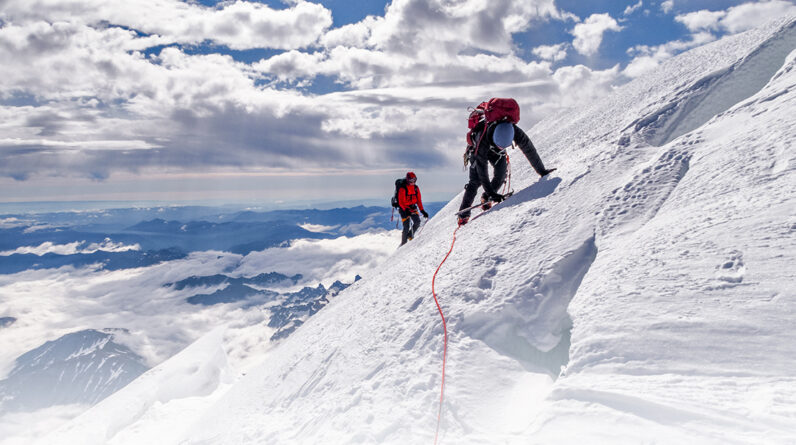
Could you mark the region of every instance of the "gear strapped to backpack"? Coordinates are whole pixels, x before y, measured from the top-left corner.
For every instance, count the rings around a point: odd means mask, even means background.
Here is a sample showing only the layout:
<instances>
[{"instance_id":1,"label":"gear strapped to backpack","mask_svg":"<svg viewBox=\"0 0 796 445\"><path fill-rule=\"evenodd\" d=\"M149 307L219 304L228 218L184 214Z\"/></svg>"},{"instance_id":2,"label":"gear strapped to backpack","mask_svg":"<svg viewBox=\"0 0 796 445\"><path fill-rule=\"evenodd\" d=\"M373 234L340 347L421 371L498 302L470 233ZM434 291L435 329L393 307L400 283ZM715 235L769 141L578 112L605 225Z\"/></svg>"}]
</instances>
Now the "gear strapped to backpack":
<instances>
[{"instance_id":1,"label":"gear strapped to backpack","mask_svg":"<svg viewBox=\"0 0 796 445\"><path fill-rule=\"evenodd\" d=\"M393 197L391 199L391 203L393 208L399 208L398 193L400 189L406 187L406 178L400 178L395 181L395 189Z\"/></svg>"},{"instance_id":2,"label":"gear strapped to backpack","mask_svg":"<svg viewBox=\"0 0 796 445\"><path fill-rule=\"evenodd\" d=\"M466 136L467 146L464 156L464 161L465 167L477 153L477 149L489 125L496 122L508 122L515 124L519 122L520 118L520 111L518 103L512 98L493 98L488 101L483 102L473 109L468 118L468 131Z\"/></svg>"}]
</instances>

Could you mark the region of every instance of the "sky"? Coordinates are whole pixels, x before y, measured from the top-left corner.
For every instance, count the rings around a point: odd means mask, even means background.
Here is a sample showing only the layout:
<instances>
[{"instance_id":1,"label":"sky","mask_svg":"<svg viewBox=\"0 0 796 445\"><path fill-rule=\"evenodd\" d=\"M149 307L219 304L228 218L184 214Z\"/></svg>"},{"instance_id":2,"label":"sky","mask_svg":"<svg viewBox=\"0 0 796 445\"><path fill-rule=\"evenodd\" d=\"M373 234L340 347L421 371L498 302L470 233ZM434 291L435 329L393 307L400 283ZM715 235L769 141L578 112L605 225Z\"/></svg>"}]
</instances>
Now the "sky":
<instances>
[{"instance_id":1,"label":"sky","mask_svg":"<svg viewBox=\"0 0 796 445\"><path fill-rule=\"evenodd\" d=\"M681 52L796 11L792 1L674 0L529 0L521 2L506 0L283 1L73 0L0 0L0 202L125 201L252 203L288 206L292 203L348 202L387 203L396 177L415 170L426 200L446 200L460 191L467 178L461 164L467 108L491 97L515 97L521 105L521 125L534 140L533 124L551 114L595 100ZM537 147L544 161L546 147Z\"/></svg>"}]
</instances>

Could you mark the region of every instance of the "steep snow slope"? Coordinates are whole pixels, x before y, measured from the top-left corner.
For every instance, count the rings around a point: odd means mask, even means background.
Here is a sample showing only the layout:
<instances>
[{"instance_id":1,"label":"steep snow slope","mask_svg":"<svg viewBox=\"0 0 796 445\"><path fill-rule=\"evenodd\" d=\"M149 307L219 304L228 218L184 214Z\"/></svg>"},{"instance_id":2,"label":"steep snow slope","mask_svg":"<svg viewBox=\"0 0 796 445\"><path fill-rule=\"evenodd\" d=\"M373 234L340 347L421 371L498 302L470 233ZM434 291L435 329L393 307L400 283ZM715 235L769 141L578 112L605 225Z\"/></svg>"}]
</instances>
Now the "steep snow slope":
<instances>
[{"instance_id":1,"label":"steep snow slope","mask_svg":"<svg viewBox=\"0 0 796 445\"><path fill-rule=\"evenodd\" d=\"M560 167L560 177L538 180L518 151L512 158L514 198L458 230L454 250L437 277L436 288L448 321L449 343L441 442L454 444L514 443L790 443L796 439L796 379L793 374L796 340L791 321L796 312L795 233L796 184L793 144L796 112L796 28L792 19L705 46L680 56L593 106L551 118L529 131L547 165ZM170 434L158 443L398 444L434 442L442 359L442 325L430 292L431 276L450 246L459 196L432 219L417 240L398 250L387 264L354 285L263 358L263 363L228 387L217 383L209 397L171 399L134 417L112 417L109 408L137 398L135 381L46 440L88 443L143 443L159 430ZM725 82L749 86L729 102ZM173 413L190 406L175 433ZM177 356L162 366L175 366Z\"/></svg>"},{"instance_id":2,"label":"steep snow slope","mask_svg":"<svg viewBox=\"0 0 796 445\"><path fill-rule=\"evenodd\" d=\"M101 402L86 413L78 417L76 423L44 439L40 443L77 444L134 443L174 443L184 435L196 416L219 396L232 380L226 356L222 346L223 328L218 328L207 334L167 361L143 375L119 392ZM156 428L146 427L157 424Z\"/></svg>"}]
</instances>

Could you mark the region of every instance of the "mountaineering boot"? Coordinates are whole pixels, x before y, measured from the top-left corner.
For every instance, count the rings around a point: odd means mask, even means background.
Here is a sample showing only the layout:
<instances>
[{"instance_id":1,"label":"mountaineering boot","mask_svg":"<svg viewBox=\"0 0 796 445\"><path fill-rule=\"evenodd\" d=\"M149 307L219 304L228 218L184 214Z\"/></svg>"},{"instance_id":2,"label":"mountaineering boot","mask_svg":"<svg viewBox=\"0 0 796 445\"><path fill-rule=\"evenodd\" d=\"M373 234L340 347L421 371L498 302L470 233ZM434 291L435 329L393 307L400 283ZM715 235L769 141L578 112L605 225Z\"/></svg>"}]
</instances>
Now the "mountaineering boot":
<instances>
[{"instance_id":1,"label":"mountaineering boot","mask_svg":"<svg viewBox=\"0 0 796 445\"><path fill-rule=\"evenodd\" d=\"M550 173L551 173L556 170L557 170L557 168L553 168L551 169L545 169L543 170L541 175L542 177L546 176Z\"/></svg>"},{"instance_id":2,"label":"mountaineering boot","mask_svg":"<svg viewBox=\"0 0 796 445\"><path fill-rule=\"evenodd\" d=\"M481 205L481 209L485 211L488 210L492 207L492 202L488 200L484 197L482 196L481 200L482 204Z\"/></svg>"},{"instance_id":3,"label":"mountaineering boot","mask_svg":"<svg viewBox=\"0 0 796 445\"><path fill-rule=\"evenodd\" d=\"M469 216L460 216L458 219L458 225L461 226L466 224L469 220Z\"/></svg>"},{"instance_id":4,"label":"mountaineering boot","mask_svg":"<svg viewBox=\"0 0 796 445\"><path fill-rule=\"evenodd\" d=\"M483 192L481 196L481 209L485 211L490 209L491 208L493 204L486 192Z\"/></svg>"}]
</instances>

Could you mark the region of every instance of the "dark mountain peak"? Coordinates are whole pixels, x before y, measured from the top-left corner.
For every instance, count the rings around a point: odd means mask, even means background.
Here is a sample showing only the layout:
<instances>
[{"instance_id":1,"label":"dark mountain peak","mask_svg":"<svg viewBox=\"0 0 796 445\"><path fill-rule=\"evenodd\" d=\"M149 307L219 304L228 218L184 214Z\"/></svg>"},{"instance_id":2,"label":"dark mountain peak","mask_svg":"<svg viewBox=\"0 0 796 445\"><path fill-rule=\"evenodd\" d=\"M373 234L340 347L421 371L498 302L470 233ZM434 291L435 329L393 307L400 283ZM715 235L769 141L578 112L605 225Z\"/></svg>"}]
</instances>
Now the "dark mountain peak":
<instances>
[{"instance_id":1,"label":"dark mountain peak","mask_svg":"<svg viewBox=\"0 0 796 445\"><path fill-rule=\"evenodd\" d=\"M290 277L276 272L270 272L268 273L262 273L253 277L244 279L244 283L259 285L269 285L281 283L286 281L295 284L304 277L300 274L296 274Z\"/></svg>"},{"instance_id":2,"label":"dark mountain peak","mask_svg":"<svg viewBox=\"0 0 796 445\"><path fill-rule=\"evenodd\" d=\"M330 296L335 296L339 294L339 293L349 287L350 285L337 280L330 286L329 291Z\"/></svg>"},{"instance_id":3,"label":"dark mountain peak","mask_svg":"<svg viewBox=\"0 0 796 445\"><path fill-rule=\"evenodd\" d=\"M173 286L175 290L182 290L189 287L212 286L220 285L233 279L223 274L217 274L210 276L192 276L174 283L168 283L164 285L164 287Z\"/></svg>"},{"instance_id":4,"label":"dark mountain peak","mask_svg":"<svg viewBox=\"0 0 796 445\"><path fill-rule=\"evenodd\" d=\"M0 381L0 411L27 411L62 404L85 403L94 404L126 385L148 369L143 358L125 346L114 341L114 329L104 330L88 329L67 334L55 340L50 341L18 357L12 370L7 379Z\"/></svg>"},{"instance_id":5,"label":"dark mountain peak","mask_svg":"<svg viewBox=\"0 0 796 445\"><path fill-rule=\"evenodd\" d=\"M254 305L264 303L273 299L280 294L272 291L255 289L243 283L241 279L231 280L229 285L210 294L200 294L189 297L185 300L191 304L206 306L225 303L233 303L246 301L248 305Z\"/></svg>"}]
</instances>

